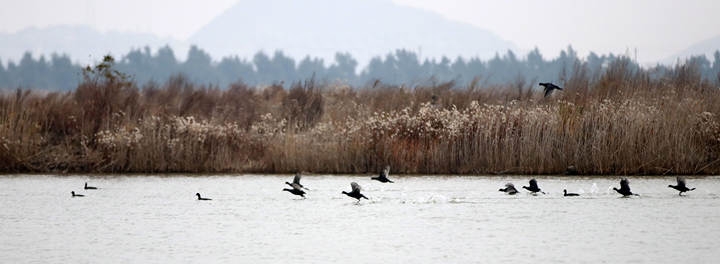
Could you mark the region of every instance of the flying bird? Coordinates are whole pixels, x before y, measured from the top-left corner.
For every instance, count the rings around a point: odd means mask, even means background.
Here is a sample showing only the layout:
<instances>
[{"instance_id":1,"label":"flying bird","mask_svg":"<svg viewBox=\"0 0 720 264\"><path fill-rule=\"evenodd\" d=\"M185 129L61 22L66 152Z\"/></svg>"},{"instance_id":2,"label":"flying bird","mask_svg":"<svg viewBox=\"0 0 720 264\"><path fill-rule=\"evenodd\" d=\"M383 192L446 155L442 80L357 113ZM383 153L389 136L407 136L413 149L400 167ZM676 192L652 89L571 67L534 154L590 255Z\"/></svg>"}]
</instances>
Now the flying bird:
<instances>
[{"instance_id":1,"label":"flying bird","mask_svg":"<svg viewBox=\"0 0 720 264\"><path fill-rule=\"evenodd\" d=\"M529 191L534 194L535 193L540 192L544 194L538 186L536 179L532 179L529 181L529 185L531 186L523 186L523 188Z\"/></svg>"},{"instance_id":2,"label":"flying bird","mask_svg":"<svg viewBox=\"0 0 720 264\"><path fill-rule=\"evenodd\" d=\"M303 189L293 187L292 189L288 188L284 188L283 191L287 191L291 193L292 194L300 196L304 198L305 198L305 191L301 190Z\"/></svg>"},{"instance_id":3,"label":"flying bird","mask_svg":"<svg viewBox=\"0 0 720 264\"><path fill-rule=\"evenodd\" d=\"M371 177L371 180L376 180L385 183L394 183L386 177L389 175L390 167L391 166L386 166L384 170L376 177Z\"/></svg>"},{"instance_id":4,"label":"flying bird","mask_svg":"<svg viewBox=\"0 0 720 264\"><path fill-rule=\"evenodd\" d=\"M301 184L300 183L301 177L302 177L300 173L296 173L296 175L295 175L292 183L288 182L284 182L288 185L294 188L295 189L300 189L298 190L304 189L309 190L306 188Z\"/></svg>"},{"instance_id":5,"label":"flying bird","mask_svg":"<svg viewBox=\"0 0 720 264\"><path fill-rule=\"evenodd\" d=\"M352 191L348 193L348 192L343 191L342 193L350 197L357 199L358 201L359 202L361 198L369 199L367 197L360 193L361 189L361 187L355 182L351 182L351 187Z\"/></svg>"},{"instance_id":6,"label":"flying bird","mask_svg":"<svg viewBox=\"0 0 720 264\"><path fill-rule=\"evenodd\" d=\"M629 182L626 178L622 178L620 182L620 189L613 187L613 190L617 191L617 192L625 197L634 195L636 196L640 196L637 194L632 193L630 188L629 186Z\"/></svg>"},{"instance_id":7,"label":"flying bird","mask_svg":"<svg viewBox=\"0 0 720 264\"><path fill-rule=\"evenodd\" d=\"M544 87L544 97L545 97L549 96L552 92L552 91L556 89L559 90L563 90L563 88L551 83L539 83L539 85Z\"/></svg>"},{"instance_id":8,"label":"flying bird","mask_svg":"<svg viewBox=\"0 0 720 264\"><path fill-rule=\"evenodd\" d=\"M685 179L680 177L677 177L676 180L677 181L677 185L673 186L674 185L668 185L668 187L678 190L680 195L683 196L681 195L685 192L691 191L696 189L694 188L688 188L686 185Z\"/></svg>"},{"instance_id":9,"label":"flying bird","mask_svg":"<svg viewBox=\"0 0 720 264\"><path fill-rule=\"evenodd\" d=\"M499 189L499 191L504 192L509 195L513 195L518 193L518 191L512 183L506 183L505 186L505 188Z\"/></svg>"}]
</instances>

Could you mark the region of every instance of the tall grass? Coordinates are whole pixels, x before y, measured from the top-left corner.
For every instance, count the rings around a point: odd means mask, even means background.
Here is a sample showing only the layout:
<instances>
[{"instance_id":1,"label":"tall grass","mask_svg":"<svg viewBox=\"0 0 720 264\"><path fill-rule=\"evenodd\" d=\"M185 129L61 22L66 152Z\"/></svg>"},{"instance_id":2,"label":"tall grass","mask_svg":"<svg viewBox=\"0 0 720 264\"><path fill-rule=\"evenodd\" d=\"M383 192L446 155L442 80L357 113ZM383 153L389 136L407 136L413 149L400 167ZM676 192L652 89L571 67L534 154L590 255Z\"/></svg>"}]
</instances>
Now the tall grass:
<instances>
[{"instance_id":1,"label":"tall grass","mask_svg":"<svg viewBox=\"0 0 720 264\"><path fill-rule=\"evenodd\" d=\"M703 80L692 65L679 65L661 78L650 78L647 71L629 68L630 64L622 60L614 61L601 76L590 76L579 64L562 91L546 98L530 84L519 82L502 87L455 87L452 82L423 87L388 86L378 82L369 87L349 87L343 84L321 83L310 80L285 89L281 86L251 87L238 82L227 89L190 83L179 75L162 84L148 83L140 87L112 69L112 57L85 72L85 80L74 92L48 93L20 90L0 96L0 172L249 172L282 173L301 171L321 173L373 173L388 164L398 173L473 174L502 173L545 174L563 173L569 165L584 174L720 174L720 92L714 84Z\"/></svg>"}]
</instances>

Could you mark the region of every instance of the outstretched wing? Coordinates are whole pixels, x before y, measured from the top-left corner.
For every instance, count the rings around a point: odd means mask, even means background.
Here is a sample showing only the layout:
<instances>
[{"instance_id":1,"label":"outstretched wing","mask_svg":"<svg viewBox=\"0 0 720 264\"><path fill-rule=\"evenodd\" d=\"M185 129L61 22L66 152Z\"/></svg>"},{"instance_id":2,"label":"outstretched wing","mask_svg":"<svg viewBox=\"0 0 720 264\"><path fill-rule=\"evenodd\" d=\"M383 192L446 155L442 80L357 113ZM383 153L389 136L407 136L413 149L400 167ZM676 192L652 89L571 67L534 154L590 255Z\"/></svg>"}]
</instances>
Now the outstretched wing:
<instances>
[{"instance_id":1,"label":"outstretched wing","mask_svg":"<svg viewBox=\"0 0 720 264\"><path fill-rule=\"evenodd\" d=\"M504 186L506 187L505 190L506 192L511 193L517 192L517 190L514 185L515 184L509 183L508 183Z\"/></svg>"},{"instance_id":2,"label":"outstretched wing","mask_svg":"<svg viewBox=\"0 0 720 264\"><path fill-rule=\"evenodd\" d=\"M686 187L685 179L680 177L678 177L676 178L677 182L677 186L680 188Z\"/></svg>"},{"instance_id":3,"label":"outstretched wing","mask_svg":"<svg viewBox=\"0 0 720 264\"><path fill-rule=\"evenodd\" d=\"M360 185L355 182L351 182L351 185L350 183L352 190L352 192L357 192L358 194L361 190L361 189Z\"/></svg>"},{"instance_id":4,"label":"outstretched wing","mask_svg":"<svg viewBox=\"0 0 720 264\"><path fill-rule=\"evenodd\" d=\"M630 190L629 183L629 182L626 178L622 178L620 182L620 186L621 188L619 189L624 190Z\"/></svg>"},{"instance_id":5,"label":"outstretched wing","mask_svg":"<svg viewBox=\"0 0 720 264\"><path fill-rule=\"evenodd\" d=\"M378 178L381 179L388 180L388 178L387 178L389 174L390 166L386 166L383 170L379 175Z\"/></svg>"},{"instance_id":6,"label":"outstretched wing","mask_svg":"<svg viewBox=\"0 0 720 264\"><path fill-rule=\"evenodd\" d=\"M539 188L538 187L536 179L531 179L529 182L530 188L537 189L535 188Z\"/></svg>"},{"instance_id":7,"label":"outstretched wing","mask_svg":"<svg viewBox=\"0 0 720 264\"><path fill-rule=\"evenodd\" d=\"M302 191L303 187L302 187L298 184L295 183L291 184L291 187L295 190Z\"/></svg>"},{"instance_id":8,"label":"outstretched wing","mask_svg":"<svg viewBox=\"0 0 720 264\"><path fill-rule=\"evenodd\" d=\"M544 97L550 96L548 95L552 92L552 88L547 87L549 86L543 86L545 87L544 90Z\"/></svg>"},{"instance_id":9,"label":"outstretched wing","mask_svg":"<svg viewBox=\"0 0 720 264\"><path fill-rule=\"evenodd\" d=\"M298 184L300 184L301 177L302 177L300 173L296 173L295 177L294 175L293 183Z\"/></svg>"}]
</instances>

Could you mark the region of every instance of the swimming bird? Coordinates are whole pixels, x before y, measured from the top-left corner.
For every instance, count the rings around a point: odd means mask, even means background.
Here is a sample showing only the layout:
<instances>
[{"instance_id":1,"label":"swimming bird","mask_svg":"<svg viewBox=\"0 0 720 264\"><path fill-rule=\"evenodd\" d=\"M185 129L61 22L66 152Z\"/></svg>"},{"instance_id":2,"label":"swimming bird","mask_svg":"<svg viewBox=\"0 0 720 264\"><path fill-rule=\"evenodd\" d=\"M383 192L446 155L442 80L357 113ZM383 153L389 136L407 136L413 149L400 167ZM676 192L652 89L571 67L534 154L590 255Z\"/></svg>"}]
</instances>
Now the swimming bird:
<instances>
[{"instance_id":1,"label":"swimming bird","mask_svg":"<svg viewBox=\"0 0 720 264\"><path fill-rule=\"evenodd\" d=\"M686 187L685 179L680 177L676 177L677 185L673 186L674 185L668 185L668 187L675 189L679 191L679 195L682 196L683 193L686 192L691 191L696 189L694 188L690 188Z\"/></svg>"},{"instance_id":2,"label":"swimming bird","mask_svg":"<svg viewBox=\"0 0 720 264\"><path fill-rule=\"evenodd\" d=\"M541 190L538 186L536 179L535 180L534 178L530 180L529 183L530 186L523 186L523 188L533 193L541 192L542 194L546 194L545 193L541 191Z\"/></svg>"},{"instance_id":3,"label":"swimming bird","mask_svg":"<svg viewBox=\"0 0 720 264\"><path fill-rule=\"evenodd\" d=\"M303 189L292 187L294 188L284 188L283 191L287 191L291 193L292 194L300 196L304 198L305 198L304 193L305 195L305 191L301 190Z\"/></svg>"},{"instance_id":4,"label":"swimming bird","mask_svg":"<svg viewBox=\"0 0 720 264\"><path fill-rule=\"evenodd\" d=\"M198 193L196 193L196 195L199 201L200 200L213 200L209 198L205 198L201 197L202 196Z\"/></svg>"},{"instance_id":5,"label":"swimming bird","mask_svg":"<svg viewBox=\"0 0 720 264\"><path fill-rule=\"evenodd\" d=\"M580 196L579 194L575 193L568 193L566 189L564 189L563 192L564 192L564 196Z\"/></svg>"},{"instance_id":6,"label":"swimming bird","mask_svg":"<svg viewBox=\"0 0 720 264\"><path fill-rule=\"evenodd\" d=\"M552 92L552 91L556 89L559 90L563 90L563 88L551 83L539 83L539 85L544 87L544 97L545 97L549 96Z\"/></svg>"},{"instance_id":7,"label":"swimming bird","mask_svg":"<svg viewBox=\"0 0 720 264\"><path fill-rule=\"evenodd\" d=\"M629 182L626 178L622 178L620 182L620 189L613 187L613 190L617 191L620 194L624 196L624 197L633 195L638 196L640 195L632 193L630 188L629 186Z\"/></svg>"},{"instance_id":8,"label":"swimming bird","mask_svg":"<svg viewBox=\"0 0 720 264\"><path fill-rule=\"evenodd\" d=\"M97 189L97 187L88 186L87 182L85 182L85 184L84 189L87 190L93 189Z\"/></svg>"},{"instance_id":9,"label":"swimming bird","mask_svg":"<svg viewBox=\"0 0 720 264\"><path fill-rule=\"evenodd\" d=\"M371 180L375 180L385 183L389 182L392 183L394 182L390 180L386 177L389 175L390 166L386 166L384 170L376 177L371 177Z\"/></svg>"},{"instance_id":10,"label":"swimming bird","mask_svg":"<svg viewBox=\"0 0 720 264\"><path fill-rule=\"evenodd\" d=\"M578 170L577 169L574 165L571 165L566 168L565 175L576 175L578 174Z\"/></svg>"},{"instance_id":11,"label":"swimming bird","mask_svg":"<svg viewBox=\"0 0 720 264\"><path fill-rule=\"evenodd\" d=\"M518 192L518 191L514 186L512 183L506 183L505 186L506 187L498 190L507 194L512 195L517 194Z\"/></svg>"},{"instance_id":12,"label":"swimming bird","mask_svg":"<svg viewBox=\"0 0 720 264\"><path fill-rule=\"evenodd\" d=\"M358 201L359 202L361 198L364 198L369 200L367 197L360 193L361 189L361 187L355 182L351 182L351 187L352 191L348 193L348 192L343 191L342 194L344 194L350 197L357 199Z\"/></svg>"},{"instance_id":13,"label":"swimming bird","mask_svg":"<svg viewBox=\"0 0 720 264\"><path fill-rule=\"evenodd\" d=\"M73 191L71 191L72 198L73 197L83 197L85 196L81 194L77 194Z\"/></svg>"},{"instance_id":14,"label":"swimming bird","mask_svg":"<svg viewBox=\"0 0 720 264\"><path fill-rule=\"evenodd\" d=\"M301 177L302 177L300 173L296 173L292 183L288 182L284 182L288 185L294 188L295 189L304 189L309 190L306 188L301 184L300 183Z\"/></svg>"}]
</instances>

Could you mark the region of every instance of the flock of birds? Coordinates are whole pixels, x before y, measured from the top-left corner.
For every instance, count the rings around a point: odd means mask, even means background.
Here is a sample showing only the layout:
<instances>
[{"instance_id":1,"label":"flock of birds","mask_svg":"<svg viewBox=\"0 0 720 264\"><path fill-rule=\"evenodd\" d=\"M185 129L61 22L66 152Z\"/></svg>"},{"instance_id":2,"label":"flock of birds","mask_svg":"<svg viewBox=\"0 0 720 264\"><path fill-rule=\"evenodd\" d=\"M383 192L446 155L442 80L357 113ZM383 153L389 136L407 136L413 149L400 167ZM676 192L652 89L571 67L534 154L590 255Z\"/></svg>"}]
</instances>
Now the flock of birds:
<instances>
[{"instance_id":1,"label":"flock of birds","mask_svg":"<svg viewBox=\"0 0 720 264\"><path fill-rule=\"evenodd\" d=\"M633 193L630 188L629 181L625 178L620 179L620 188L614 187L612 188L624 197L633 196L639 196L639 194ZM682 196L686 192L691 191L696 189L687 187L685 179L677 176L676 181L677 181L676 185L668 185L668 187L679 191L679 195ZM523 188L534 194L540 193L545 194L539 187L536 179L531 179L529 182L529 186L523 186ZM512 183L507 183L504 188L499 189L500 192L505 192L506 194L513 195L519 193L519 192ZM565 188L563 191L564 196L580 196L580 194L574 193L568 193Z\"/></svg>"},{"instance_id":2,"label":"flock of birds","mask_svg":"<svg viewBox=\"0 0 720 264\"><path fill-rule=\"evenodd\" d=\"M285 188L282 190L305 198L306 190L309 190L300 183L301 176L298 172L294 178L292 183L284 182L292 188ZM342 191L342 193L350 197L357 199L359 203L360 198L369 199L361 193L362 189L359 184L355 182L350 182L351 192ZM627 179L622 179L620 183L621 189L614 188L616 191L624 196L636 195L631 192L629 186ZM384 170L376 177L371 177L371 180L376 180L383 183L394 183L388 178L390 166L386 166ZM539 83L539 85L544 87L544 97L548 96L555 90L564 90L560 87L551 83ZM538 187L536 179L531 179L528 186L522 187L534 194L539 193L546 194ZM696 189L694 188L690 189L685 186L685 181L678 177L676 186L670 185L668 186L680 191L680 196L684 192ZM512 183L507 183L501 191L511 195L519 193ZM213 200L201 196L200 193L196 193L197 200ZM564 189L564 196L579 196L579 194L573 193L569 193ZM86 181L84 188L86 190L95 190L97 187L88 186ZM72 197L84 197L84 194L78 194L71 190Z\"/></svg>"},{"instance_id":3,"label":"flock of birds","mask_svg":"<svg viewBox=\"0 0 720 264\"><path fill-rule=\"evenodd\" d=\"M304 198L306 193L304 190L310 190L303 186L300 182L301 178L301 174L297 173L294 178L292 183L288 182L284 182L293 188L284 188L283 190L291 193L292 194L300 196ZM362 189L359 184L355 182L350 183L351 188L351 192L342 191L342 193L352 198L355 198L359 202L362 198L369 199L361 193ZM383 183L394 183L388 177L390 169L390 166L386 166L384 170L376 177L371 177L371 180L376 180Z\"/></svg>"},{"instance_id":4,"label":"flock of birds","mask_svg":"<svg viewBox=\"0 0 720 264\"><path fill-rule=\"evenodd\" d=\"M292 194L305 198L306 191L310 190L300 183L302 177L300 173L296 173L292 182L284 182L292 188L285 188L281 191L286 191ZM362 189L360 185L356 182L350 182L351 192L342 191L343 194L355 199L359 203L363 198L369 200L365 195L361 193ZM620 179L620 188L613 187L613 189L624 197L635 196L640 196L632 192L629 185L629 181L625 178ZM667 186L678 191L680 196L684 193L696 189L687 187L685 179L678 177L676 178L677 184ZM531 179L528 186L521 186L526 190L535 195L539 193L546 194L539 187L536 179ZM386 166L382 172L377 177L371 177L371 180L376 180L383 183L394 183L388 178L390 170L390 166ZM504 187L498 190L512 196L519 193L519 192L512 183L506 183ZM562 195L567 197L580 196L578 193L569 193L565 188ZM211 198L202 197L200 193L196 193L197 199L203 201L212 200ZM83 189L88 190L95 190L99 188L88 186L86 181ZM71 191L72 197L84 197L84 195Z\"/></svg>"}]
</instances>

